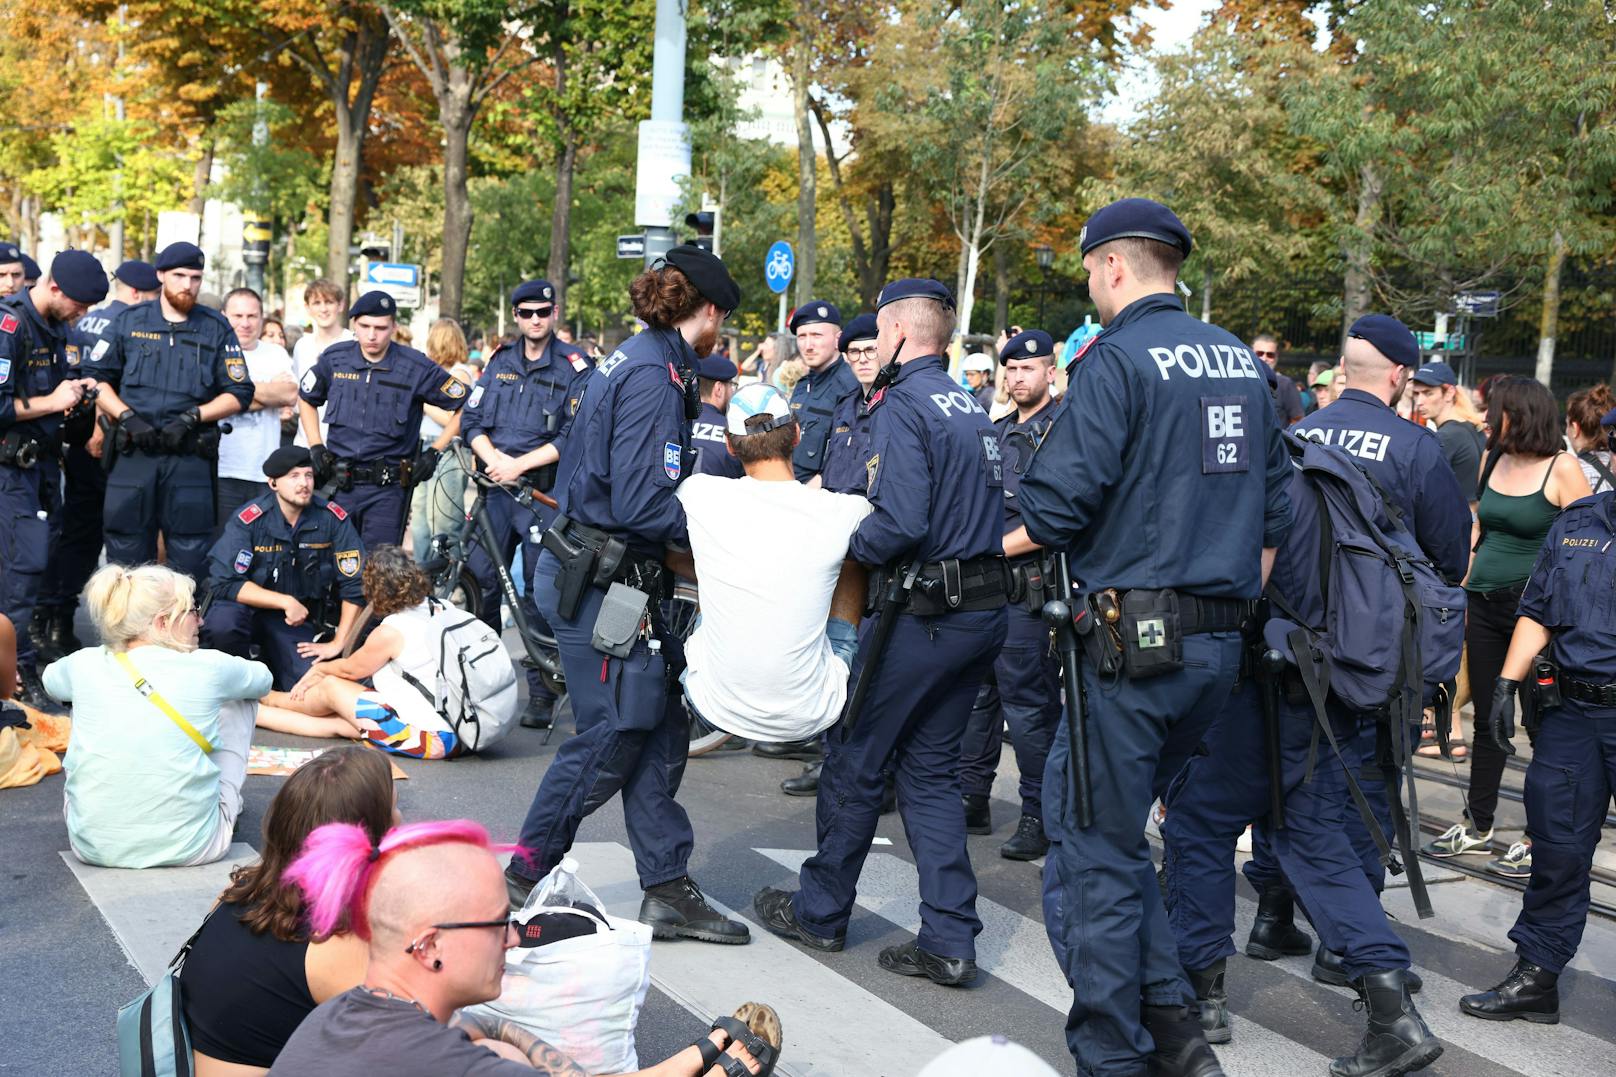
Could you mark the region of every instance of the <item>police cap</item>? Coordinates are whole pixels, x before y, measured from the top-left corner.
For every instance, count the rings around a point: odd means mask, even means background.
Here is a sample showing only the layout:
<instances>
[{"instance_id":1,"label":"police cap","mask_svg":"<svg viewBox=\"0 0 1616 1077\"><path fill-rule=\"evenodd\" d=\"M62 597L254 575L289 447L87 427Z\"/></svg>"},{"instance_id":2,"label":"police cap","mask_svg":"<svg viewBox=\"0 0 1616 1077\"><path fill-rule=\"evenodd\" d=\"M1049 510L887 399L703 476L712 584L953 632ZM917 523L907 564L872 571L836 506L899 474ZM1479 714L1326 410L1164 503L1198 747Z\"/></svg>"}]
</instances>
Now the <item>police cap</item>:
<instances>
[{"instance_id":1,"label":"police cap","mask_svg":"<svg viewBox=\"0 0 1616 1077\"><path fill-rule=\"evenodd\" d=\"M114 278L138 291L158 291L160 286L154 267L149 263L138 260L127 260L120 265L114 273Z\"/></svg>"},{"instance_id":2,"label":"police cap","mask_svg":"<svg viewBox=\"0 0 1616 1077\"><path fill-rule=\"evenodd\" d=\"M511 304L513 308L527 300L537 300L553 304L555 297L555 288L548 280L536 279L523 282L511 293Z\"/></svg>"},{"instance_id":3,"label":"police cap","mask_svg":"<svg viewBox=\"0 0 1616 1077\"><path fill-rule=\"evenodd\" d=\"M1422 365L1412 376L1413 381L1420 384L1430 386L1455 386L1459 383L1456 374L1448 364L1439 360Z\"/></svg>"},{"instance_id":4,"label":"police cap","mask_svg":"<svg viewBox=\"0 0 1616 1077\"><path fill-rule=\"evenodd\" d=\"M1376 348L1385 358L1398 365L1414 367L1419 365L1419 348L1411 331L1399 320L1392 316L1380 314L1367 314L1356 320L1349 329L1348 336L1366 341Z\"/></svg>"},{"instance_id":5,"label":"police cap","mask_svg":"<svg viewBox=\"0 0 1616 1077\"><path fill-rule=\"evenodd\" d=\"M175 269L192 269L200 271L204 268L205 259L202 250L194 244L182 241L170 244L159 253L153 267L159 272Z\"/></svg>"},{"instance_id":6,"label":"police cap","mask_svg":"<svg viewBox=\"0 0 1616 1077\"><path fill-rule=\"evenodd\" d=\"M698 359L695 370L699 378L715 381L730 381L738 376L738 369L732 361L724 356L715 352Z\"/></svg>"},{"instance_id":7,"label":"police cap","mask_svg":"<svg viewBox=\"0 0 1616 1077\"><path fill-rule=\"evenodd\" d=\"M349 319L365 316L380 317L396 317L397 312L394 300L387 292L380 290L372 290L361 295L348 311Z\"/></svg>"},{"instance_id":8,"label":"police cap","mask_svg":"<svg viewBox=\"0 0 1616 1077\"><path fill-rule=\"evenodd\" d=\"M104 299L108 290L107 276L102 266L89 252L82 250L66 250L56 255L51 264L51 279L64 295L77 303L92 305Z\"/></svg>"},{"instance_id":9,"label":"police cap","mask_svg":"<svg viewBox=\"0 0 1616 1077\"><path fill-rule=\"evenodd\" d=\"M1601 427L1616 427L1616 408L1613 408L1602 416L1601 423Z\"/></svg>"},{"instance_id":10,"label":"police cap","mask_svg":"<svg viewBox=\"0 0 1616 1077\"><path fill-rule=\"evenodd\" d=\"M1041 330L1024 330L1010 338L999 355L999 363L1004 364L1014 359L1039 358L1052 358L1054 354L1054 341L1051 335Z\"/></svg>"},{"instance_id":11,"label":"police cap","mask_svg":"<svg viewBox=\"0 0 1616 1077\"><path fill-rule=\"evenodd\" d=\"M24 256L21 250L17 245L9 243L0 243L0 264L21 264Z\"/></svg>"},{"instance_id":12,"label":"police cap","mask_svg":"<svg viewBox=\"0 0 1616 1077\"><path fill-rule=\"evenodd\" d=\"M874 314L864 313L858 315L849 322L840 335L838 343L839 350L845 352L853 342L860 340L873 339L878 335L877 321Z\"/></svg>"},{"instance_id":13,"label":"police cap","mask_svg":"<svg viewBox=\"0 0 1616 1077\"><path fill-rule=\"evenodd\" d=\"M1142 238L1154 240L1175 248L1187 257L1193 248L1189 231L1168 207L1152 200L1141 198L1127 198L1109 204L1092 214L1080 232L1079 245L1081 253L1085 254L1103 243L1122 238Z\"/></svg>"},{"instance_id":14,"label":"police cap","mask_svg":"<svg viewBox=\"0 0 1616 1077\"><path fill-rule=\"evenodd\" d=\"M887 283L878 295L876 305L877 311L892 302L913 298L922 298L934 300L949 310L954 310L954 298L946 285L936 279L926 278L905 278Z\"/></svg>"},{"instance_id":15,"label":"police cap","mask_svg":"<svg viewBox=\"0 0 1616 1077\"><path fill-rule=\"evenodd\" d=\"M20 259L24 272L24 282L31 284L39 280L42 275L42 270L38 263L26 253L22 253Z\"/></svg>"},{"instance_id":16,"label":"police cap","mask_svg":"<svg viewBox=\"0 0 1616 1077\"><path fill-rule=\"evenodd\" d=\"M741 292L722 260L710 252L690 244L682 244L671 249L662 257L665 262L680 270L692 283L703 297L725 312L734 311L741 303Z\"/></svg>"},{"instance_id":17,"label":"police cap","mask_svg":"<svg viewBox=\"0 0 1616 1077\"><path fill-rule=\"evenodd\" d=\"M309 448L292 445L276 449L266 458L262 466L264 474L269 478L276 479L281 478L293 469L312 466L312 458Z\"/></svg>"},{"instance_id":18,"label":"police cap","mask_svg":"<svg viewBox=\"0 0 1616 1077\"><path fill-rule=\"evenodd\" d=\"M837 307L829 302L818 300L812 300L797 307L788 323L788 329L794 333L802 326L814 324L830 324L840 327L842 323L842 317Z\"/></svg>"}]
</instances>

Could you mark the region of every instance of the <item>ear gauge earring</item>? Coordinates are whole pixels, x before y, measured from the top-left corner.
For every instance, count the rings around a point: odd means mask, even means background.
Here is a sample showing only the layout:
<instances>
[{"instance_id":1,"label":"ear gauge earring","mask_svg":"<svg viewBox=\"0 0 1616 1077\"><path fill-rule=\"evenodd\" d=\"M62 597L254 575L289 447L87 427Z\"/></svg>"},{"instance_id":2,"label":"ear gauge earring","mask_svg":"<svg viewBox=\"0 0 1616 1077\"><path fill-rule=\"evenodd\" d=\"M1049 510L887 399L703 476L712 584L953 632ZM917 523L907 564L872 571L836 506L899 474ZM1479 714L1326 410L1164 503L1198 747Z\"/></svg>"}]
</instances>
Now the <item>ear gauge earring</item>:
<instances>
[{"instance_id":1,"label":"ear gauge earring","mask_svg":"<svg viewBox=\"0 0 1616 1077\"><path fill-rule=\"evenodd\" d=\"M433 970L441 970L443 966L443 963L441 959L436 959L433 963Z\"/></svg>"}]
</instances>

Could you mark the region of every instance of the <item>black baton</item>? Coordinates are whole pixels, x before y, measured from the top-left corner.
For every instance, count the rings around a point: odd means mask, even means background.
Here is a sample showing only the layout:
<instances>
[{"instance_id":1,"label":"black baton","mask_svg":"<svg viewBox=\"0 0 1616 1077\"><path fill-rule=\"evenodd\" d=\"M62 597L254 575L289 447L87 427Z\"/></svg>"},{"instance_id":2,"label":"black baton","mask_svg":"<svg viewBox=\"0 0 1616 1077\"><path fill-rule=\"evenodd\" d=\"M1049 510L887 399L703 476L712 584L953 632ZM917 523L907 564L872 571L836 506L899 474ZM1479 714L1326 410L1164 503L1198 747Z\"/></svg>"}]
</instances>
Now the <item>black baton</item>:
<instances>
[{"instance_id":1,"label":"black baton","mask_svg":"<svg viewBox=\"0 0 1616 1077\"><path fill-rule=\"evenodd\" d=\"M920 568L920 562L916 561L893 575L878 613L880 618L859 673L844 721L844 736L850 736L856 727L881 660L895 626L895 621L915 584Z\"/></svg>"},{"instance_id":2,"label":"black baton","mask_svg":"<svg viewBox=\"0 0 1616 1077\"><path fill-rule=\"evenodd\" d=\"M1060 652L1066 691L1066 713L1068 724L1075 803L1076 824L1079 829L1087 829L1093 824L1093 798L1088 756L1086 689L1079 664L1077 618L1087 614L1087 609L1075 615L1071 600L1072 588L1068 557L1064 550L1054 554L1056 596L1045 603L1041 610L1042 619L1055 631L1057 648Z\"/></svg>"},{"instance_id":3,"label":"black baton","mask_svg":"<svg viewBox=\"0 0 1616 1077\"><path fill-rule=\"evenodd\" d=\"M1269 827L1274 830L1284 829L1284 804L1283 769L1280 738L1280 706L1283 671L1287 662L1282 653L1269 647L1260 654L1260 673L1267 765L1270 787Z\"/></svg>"}]
</instances>

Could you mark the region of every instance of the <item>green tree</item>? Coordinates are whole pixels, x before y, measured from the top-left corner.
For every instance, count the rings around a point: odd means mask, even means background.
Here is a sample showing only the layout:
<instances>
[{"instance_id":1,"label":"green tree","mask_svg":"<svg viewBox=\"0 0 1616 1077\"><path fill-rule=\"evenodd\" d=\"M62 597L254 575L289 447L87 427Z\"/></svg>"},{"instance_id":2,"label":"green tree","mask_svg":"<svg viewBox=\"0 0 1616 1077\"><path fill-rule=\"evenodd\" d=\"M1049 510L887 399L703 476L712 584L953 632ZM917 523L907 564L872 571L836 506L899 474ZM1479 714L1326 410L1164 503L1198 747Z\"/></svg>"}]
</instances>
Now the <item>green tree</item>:
<instances>
[{"instance_id":1,"label":"green tree","mask_svg":"<svg viewBox=\"0 0 1616 1077\"><path fill-rule=\"evenodd\" d=\"M54 162L30 174L26 183L59 213L73 236L130 220L143 227L161 212L186 204L191 179L189 163L162 148L155 126L144 121L105 118L79 124L74 130L53 134Z\"/></svg>"}]
</instances>

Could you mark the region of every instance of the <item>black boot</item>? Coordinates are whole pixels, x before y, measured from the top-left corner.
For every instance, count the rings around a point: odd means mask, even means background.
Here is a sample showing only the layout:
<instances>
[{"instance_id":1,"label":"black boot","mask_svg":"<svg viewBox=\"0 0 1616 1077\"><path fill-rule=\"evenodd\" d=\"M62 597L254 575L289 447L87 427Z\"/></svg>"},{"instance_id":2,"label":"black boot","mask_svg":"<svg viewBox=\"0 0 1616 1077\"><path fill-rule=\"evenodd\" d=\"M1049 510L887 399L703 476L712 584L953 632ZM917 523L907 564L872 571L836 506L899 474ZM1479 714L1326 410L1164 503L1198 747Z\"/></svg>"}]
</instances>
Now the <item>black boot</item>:
<instances>
[{"instance_id":1,"label":"black boot","mask_svg":"<svg viewBox=\"0 0 1616 1077\"><path fill-rule=\"evenodd\" d=\"M14 697L15 701L49 713L61 713L64 708L45 691L36 667L32 666L19 666L17 672L21 687Z\"/></svg>"},{"instance_id":2,"label":"black boot","mask_svg":"<svg viewBox=\"0 0 1616 1077\"><path fill-rule=\"evenodd\" d=\"M964 794L962 798L965 811L965 829L968 834L985 835L992 832L989 796L977 794Z\"/></svg>"},{"instance_id":3,"label":"black boot","mask_svg":"<svg viewBox=\"0 0 1616 1077\"><path fill-rule=\"evenodd\" d=\"M53 638L53 631L55 620L50 609L45 607L35 607L28 628L29 637L33 643L37 662L40 667L46 666L61 658L63 654Z\"/></svg>"},{"instance_id":4,"label":"black boot","mask_svg":"<svg viewBox=\"0 0 1616 1077\"><path fill-rule=\"evenodd\" d=\"M897 808L896 781L895 774L885 773L884 778L883 795L880 808L880 815L888 815L894 813Z\"/></svg>"},{"instance_id":5,"label":"black boot","mask_svg":"<svg viewBox=\"0 0 1616 1077\"><path fill-rule=\"evenodd\" d=\"M1029 861L1045 855L1050 844L1045 833L1042 822L1038 817L1024 814L1021 818L1016 833L1000 848L1000 855L1008 860Z\"/></svg>"},{"instance_id":6,"label":"black boot","mask_svg":"<svg viewBox=\"0 0 1616 1077\"><path fill-rule=\"evenodd\" d=\"M1142 1007L1142 1022L1152 1037L1155 1046L1149 1060L1151 1074L1163 1077L1224 1077L1224 1072L1204 1033L1197 1017L1184 1006L1147 1006Z\"/></svg>"},{"instance_id":7,"label":"black boot","mask_svg":"<svg viewBox=\"0 0 1616 1077\"><path fill-rule=\"evenodd\" d=\"M798 776L783 780L780 787L782 792L789 796L811 797L816 796L823 764L822 760L809 763Z\"/></svg>"},{"instance_id":8,"label":"black boot","mask_svg":"<svg viewBox=\"0 0 1616 1077\"><path fill-rule=\"evenodd\" d=\"M1267 887L1259 897L1258 909L1244 952L1252 958L1269 961L1276 960L1284 956L1305 956L1313 952L1312 938L1294 925L1294 898L1289 890L1279 887Z\"/></svg>"},{"instance_id":9,"label":"black boot","mask_svg":"<svg viewBox=\"0 0 1616 1077\"><path fill-rule=\"evenodd\" d=\"M513 865L506 867L504 874L510 906L512 910L520 910L525 904L532 891L537 884L537 880L528 878L515 871Z\"/></svg>"},{"instance_id":10,"label":"black boot","mask_svg":"<svg viewBox=\"0 0 1616 1077\"><path fill-rule=\"evenodd\" d=\"M1557 975L1521 957L1505 979L1490 991L1460 997L1460 1009L1466 1014L1488 1020L1505 1020L1522 1019L1533 1023L1554 1024L1559 1023Z\"/></svg>"},{"instance_id":11,"label":"black boot","mask_svg":"<svg viewBox=\"0 0 1616 1077\"><path fill-rule=\"evenodd\" d=\"M1401 970L1389 969L1365 974L1359 981L1359 992L1368 1015L1368 1027L1355 1056L1335 1058L1330 1067L1331 1077L1395 1077L1423 1069L1443 1054L1443 1045L1431 1032L1410 999Z\"/></svg>"},{"instance_id":12,"label":"black boot","mask_svg":"<svg viewBox=\"0 0 1616 1077\"><path fill-rule=\"evenodd\" d=\"M752 746L753 753L764 758L779 759L794 759L809 762L815 762L822 759L822 750L820 741L816 738L811 740L774 743L760 742Z\"/></svg>"},{"instance_id":13,"label":"black boot","mask_svg":"<svg viewBox=\"0 0 1616 1077\"><path fill-rule=\"evenodd\" d=\"M1227 998L1224 983L1226 961L1221 959L1201 971L1188 971L1188 977L1199 1005L1199 1022L1208 1042L1212 1044L1226 1044L1232 1040L1232 1031L1227 1008Z\"/></svg>"},{"instance_id":14,"label":"black boot","mask_svg":"<svg viewBox=\"0 0 1616 1077\"><path fill-rule=\"evenodd\" d=\"M1351 986L1351 982L1345 970L1343 956L1320 944L1315 953L1315 959L1311 972L1312 977L1319 982L1341 987ZM1411 994L1418 994L1423 986L1423 981L1417 973L1410 969L1404 971L1404 978Z\"/></svg>"},{"instance_id":15,"label":"black boot","mask_svg":"<svg viewBox=\"0 0 1616 1077\"><path fill-rule=\"evenodd\" d=\"M885 947L878 955L878 964L885 970L907 976L924 976L942 986L966 986L975 979L977 968L974 960L965 958L949 958L934 954L919 947L917 941Z\"/></svg>"},{"instance_id":16,"label":"black boot","mask_svg":"<svg viewBox=\"0 0 1616 1077\"><path fill-rule=\"evenodd\" d=\"M641 923L651 926L654 939L687 938L725 944L741 944L749 941L749 929L745 924L725 917L709 905L694 881L687 876L646 889L638 918Z\"/></svg>"},{"instance_id":17,"label":"black boot","mask_svg":"<svg viewBox=\"0 0 1616 1077\"><path fill-rule=\"evenodd\" d=\"M554 697L530 696L527 706L518 723L525 728L546 730L553 726L553 712L556 701Z\"/></svg>"},{"instance_id":18,"label":"black boot","mask_svg":"<svg viewBox=\"0 0 1616 1077\"><path fill-rule=\"evenodd\" d=\"M51 629L51 641L57 652L63 656L71 654L84 647L83 643L76 635L74 624L75 610L73 606L61 606L54 610Z\"/></svg>"}]
</instances>

